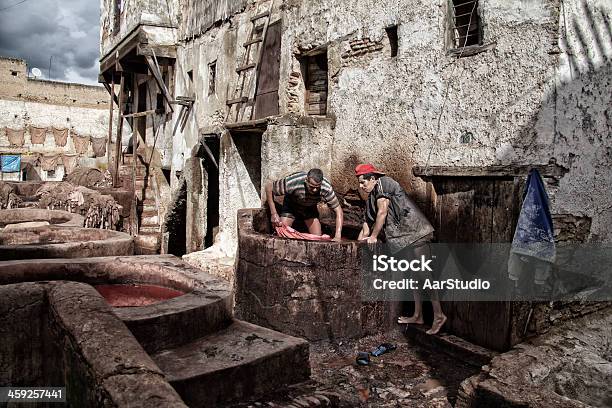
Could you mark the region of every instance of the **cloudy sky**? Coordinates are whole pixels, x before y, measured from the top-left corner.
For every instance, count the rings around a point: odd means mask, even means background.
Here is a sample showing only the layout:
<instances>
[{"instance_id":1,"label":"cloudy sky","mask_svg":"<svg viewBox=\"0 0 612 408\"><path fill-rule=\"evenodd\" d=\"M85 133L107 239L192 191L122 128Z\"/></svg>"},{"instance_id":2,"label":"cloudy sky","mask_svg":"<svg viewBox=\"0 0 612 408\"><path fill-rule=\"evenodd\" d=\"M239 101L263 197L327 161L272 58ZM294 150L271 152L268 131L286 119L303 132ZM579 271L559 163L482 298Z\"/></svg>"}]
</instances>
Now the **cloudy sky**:
<instances>
[{"instance_id":1,"label":"cloudy sky","mask_svg":"<svg viewBox=\"0 0 612 408\"><path fill-rule=\"evenodd\" d=\"M99 22L100 4L98 0L0 0L0 55L25 59L29 68L38 67L43 73L43 78L48 78L49 61L52 56L51 71L51 79L55 80L97 84L99 49Z\"/></svg>"}]
</instances>

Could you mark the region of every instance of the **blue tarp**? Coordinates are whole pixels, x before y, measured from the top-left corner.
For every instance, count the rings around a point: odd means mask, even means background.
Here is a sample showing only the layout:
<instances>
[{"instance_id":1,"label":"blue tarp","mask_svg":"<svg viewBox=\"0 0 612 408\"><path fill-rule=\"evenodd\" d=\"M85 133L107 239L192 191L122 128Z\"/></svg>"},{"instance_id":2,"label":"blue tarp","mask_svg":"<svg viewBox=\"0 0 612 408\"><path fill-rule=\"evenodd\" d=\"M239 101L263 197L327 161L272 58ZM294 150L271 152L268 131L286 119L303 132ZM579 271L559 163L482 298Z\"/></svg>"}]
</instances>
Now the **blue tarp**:
<instances>
[{"instance_id":1,"label":"blue tarp","mask_svg":"<svg viewBox=\"0 0 612 408\"><path fill-rule=\"evenodd\" d=\"M19 172L21 167L21 155L2 155L0 161L0 170L5 173L10 173Z\"/></svg>"}]
</instances>

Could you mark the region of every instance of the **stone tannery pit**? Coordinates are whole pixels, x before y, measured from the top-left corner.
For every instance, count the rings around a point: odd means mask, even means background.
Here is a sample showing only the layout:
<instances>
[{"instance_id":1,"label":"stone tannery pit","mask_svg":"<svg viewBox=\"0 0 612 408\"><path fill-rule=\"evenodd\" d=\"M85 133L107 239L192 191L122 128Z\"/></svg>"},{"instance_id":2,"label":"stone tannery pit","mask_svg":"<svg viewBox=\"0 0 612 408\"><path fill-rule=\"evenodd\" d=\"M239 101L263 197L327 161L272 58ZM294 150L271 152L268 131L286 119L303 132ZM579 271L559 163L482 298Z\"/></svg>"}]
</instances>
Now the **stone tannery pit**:
<instances>
[{"instance_id":1,"label":"stone tannery pit","mask_svg":"<svg viewBox=\"0 0 612 408\"><path fill-rule=\"evenodd\" d=\"M70 406L213 406L266 393L284 385L306 380L309 376L308 343L303 340L234 319L231 312L231 292L226 282L187 265L174 256L133 256L72 259L50 259L43 261L8 261L0 263L0 317L15 319L15 323L0 330L0 347L3 358L0 383L26 386L61 385L66 387ZM146 303L130 289L129 299L122 297L117 307L110 306L92 285L104 294L109 287L133 288L145 286Z\"/></svg>"}]
</instances>

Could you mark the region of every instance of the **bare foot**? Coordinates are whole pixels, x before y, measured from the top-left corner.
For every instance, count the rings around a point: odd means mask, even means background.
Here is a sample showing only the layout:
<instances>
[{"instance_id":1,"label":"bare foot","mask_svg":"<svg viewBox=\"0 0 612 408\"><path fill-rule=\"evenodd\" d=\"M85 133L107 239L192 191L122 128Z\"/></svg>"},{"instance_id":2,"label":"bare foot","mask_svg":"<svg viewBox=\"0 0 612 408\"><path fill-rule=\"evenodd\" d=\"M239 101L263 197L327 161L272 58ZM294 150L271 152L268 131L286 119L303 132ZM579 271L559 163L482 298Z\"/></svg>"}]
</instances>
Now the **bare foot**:
<instances>
[{"instance_id":1,"label":"bare foot","mask_svg":"<svg viewBox=\"0 0 612 408\"><path fill-rule=\"evenodd\" d=\"M446 322L447 318L444 314L440 316L434 317L434 321L433 321L431 329L426 332L427 334L434 335L438 333Z\"/></svg>"},{"instance_id":2,"label":"bare foot","mask_svg":"<svg viewBox=\"0 0 612 408\"><path fill-rule=\"evenodd\" d=\"M414 316L408 317L404 316L400 316L399 318L398 316L398 324L424 324L424 322L421 316Z\"/></svg>"}]
</instances>

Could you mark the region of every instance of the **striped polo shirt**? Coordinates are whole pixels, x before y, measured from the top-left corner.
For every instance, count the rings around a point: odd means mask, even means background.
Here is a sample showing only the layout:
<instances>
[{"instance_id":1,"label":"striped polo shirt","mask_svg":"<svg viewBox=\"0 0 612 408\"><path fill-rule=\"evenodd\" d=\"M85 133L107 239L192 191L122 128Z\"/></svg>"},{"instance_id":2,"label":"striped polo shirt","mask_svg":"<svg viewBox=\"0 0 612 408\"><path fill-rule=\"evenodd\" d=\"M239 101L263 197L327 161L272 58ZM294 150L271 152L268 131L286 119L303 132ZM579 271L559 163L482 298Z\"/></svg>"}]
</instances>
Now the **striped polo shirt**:
<instances>
[{"instance_id":1,"label":"striped polo shirt","mask_svg":"<svg viewBox=\"0 0 612 408\"><path fill-rule=\"evenodd\" d=\"M318 202L323 201L332 209L339 208L340 204L329 181L324 177L318 194L310 194L306 186L307 172L301 171L292 174L284 178L277 180L273 183L273 194L279 196L284 196L297 205L304 207L316 206Z\"/></svg>"}]
</instances>

